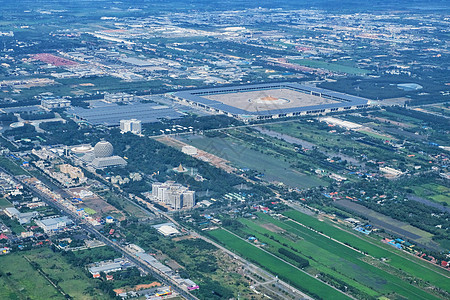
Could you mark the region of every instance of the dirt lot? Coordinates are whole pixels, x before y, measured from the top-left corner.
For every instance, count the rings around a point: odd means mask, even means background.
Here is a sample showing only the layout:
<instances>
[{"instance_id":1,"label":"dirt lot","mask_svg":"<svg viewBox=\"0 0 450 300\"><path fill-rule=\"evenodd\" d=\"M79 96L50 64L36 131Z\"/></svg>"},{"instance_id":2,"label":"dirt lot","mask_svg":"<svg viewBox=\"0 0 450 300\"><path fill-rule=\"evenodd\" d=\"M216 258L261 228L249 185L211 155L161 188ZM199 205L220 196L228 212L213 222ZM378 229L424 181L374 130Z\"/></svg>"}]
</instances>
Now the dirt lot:
<instances>
[{"instance_id":1,"label":"dirt lot","mask_svg":"<svg viewBox=\"0 0 450 300\"><path fill-rule=\"evenodd\" d=\"M262 224L261 226L270 231L276 233L281 233L285 231L281 228L273 224L269 223L265 224Z\"/></svg>"},{"instance_id":2,"label":"dirt lot","mask_svg":"<svg viewBox=\"0 0 450 300\"><path fill-rule=\"evenodd\" d=\"M84 191L89 191L85 188L82 187L78 188L73 188L65 190L72 196L77 197L82 198L83 202L79 207L87 207L97 212L92 216L97 217L102 217L112 215L118 219L121 220L125 219L124 214L113 206L106 202L105 200L93 192L92 195L82 196L80 197L80 193Z\"/></svg>"}]
</instances>

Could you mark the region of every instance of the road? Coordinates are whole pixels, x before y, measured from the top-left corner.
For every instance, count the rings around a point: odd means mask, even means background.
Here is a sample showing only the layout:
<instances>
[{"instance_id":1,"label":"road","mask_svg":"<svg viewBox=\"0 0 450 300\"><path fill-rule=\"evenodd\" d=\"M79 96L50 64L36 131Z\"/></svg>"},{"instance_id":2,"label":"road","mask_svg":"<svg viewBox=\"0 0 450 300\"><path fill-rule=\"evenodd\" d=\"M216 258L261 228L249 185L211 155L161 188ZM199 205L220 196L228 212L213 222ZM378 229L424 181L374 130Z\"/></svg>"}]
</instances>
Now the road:
<instances>
[{"instance_id":1,"label":"road","mask_svg":"<svg viewBox=\"0 0 450 300\"><path fill-rule=\"evenodd\" d=\"M33 193L49 205L59 210L61 213L70 217L77 222L80 227L87 232L93 234L99 240L110 246L120 253L143 270L151 275L164 284L171 286L173 290L188 300L198 300L198 298L183 289L179 284L163 273L156 269L155 269L149 264L137 257L127 251L124 246L114 242L109 239L101 233L93 226L91 224L87 223L77 215L39 190L33 186L26 183L27 182L19 181L25 186L30 189ZM8 174L13 175L3 169L2 170Z\"/></svg>"}]
</instances>

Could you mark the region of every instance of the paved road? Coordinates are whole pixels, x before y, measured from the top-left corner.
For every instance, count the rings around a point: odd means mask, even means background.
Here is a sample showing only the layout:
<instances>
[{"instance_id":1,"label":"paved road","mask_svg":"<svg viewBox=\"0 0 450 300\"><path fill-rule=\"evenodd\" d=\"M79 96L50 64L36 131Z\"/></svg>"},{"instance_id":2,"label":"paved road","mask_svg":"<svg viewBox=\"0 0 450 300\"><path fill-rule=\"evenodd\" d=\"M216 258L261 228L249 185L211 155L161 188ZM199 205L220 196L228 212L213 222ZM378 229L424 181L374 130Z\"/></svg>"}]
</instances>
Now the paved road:
<instances>
[{"instance_id":1,"label":"paved road","mask_svg":"<svg viewBox=\"0 0 450 300\"><path fill-rule=\"evenodd\" d=\"M23 182L21 183L28 187L33 193L44 201L49 205L58 209L61 213L69 216L78 222L79 226L84 230L96 236L98 240L99 240L110 246L119 252L143 270L147 272L166 285L171 286L173 290L188 300L198 300L198 298L183 289L174 281L168 276L156 269L144 261L130 253L121 245L110 240L96 229L95 227L81 219L79 216L69 210L64 206L54 200L33 186ZM4 171L9 174L5 169Z\"/></svg>"}]
</instances>

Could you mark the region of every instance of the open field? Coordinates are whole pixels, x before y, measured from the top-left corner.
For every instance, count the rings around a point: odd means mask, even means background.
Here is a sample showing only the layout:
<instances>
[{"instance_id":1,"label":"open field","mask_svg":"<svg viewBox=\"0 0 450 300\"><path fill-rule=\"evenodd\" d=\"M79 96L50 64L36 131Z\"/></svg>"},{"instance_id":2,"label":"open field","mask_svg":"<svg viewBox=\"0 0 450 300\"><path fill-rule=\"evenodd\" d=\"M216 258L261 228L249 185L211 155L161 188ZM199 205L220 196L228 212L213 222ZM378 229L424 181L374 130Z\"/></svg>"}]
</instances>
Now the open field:
<instances>
[{"instance_id":1,"label":"open field","mask_svg":"<svg viewBox=\"0 0 450 300\"><path fill-rule=\"evenodd\" d=\"M415 287L411 286L408 281L395 276L391 273L375 267L379 263L371 258L367 264L364 255L300 225L291 221L280 221L259 213L260 220L254 221L244 219L240 221L249 228L251 233L261 241L269 245L270 249L276 250L281 247L289 249L295 249L309 259L312 267L320 271L339 279L372 296L394 292L410 299L430 299L434 297ZM348 238L342 240L332 234L332 237L348 244L350 240L358 242L383 252L383 254L393 256L388 251L364 241L359 238L311 217L305 219L311 219L331 228L337 231L341 231L340 236ZM433 274L426 279L433 279L434 284L446 290L447 278L417 265L417 269L413 269L418 278L422 277L422 271L427 272L425 276ZM264 229L262 225L268 223L274 224L287 230L291 234L297 235L297 240L282 234L274 234ZM414 265L405 259L406 268Z\"/></svg>"},{"instance_id":2,"label":"open field","mask_svg":"<svg viewBox=\"0 0 450 300\"><path fill-rule=\"evenodd\" d=\"M0 156L0 167L2 167L9 171L15 175L21 175L28 174L16 164L14 163L10 160L2 156Z\"/></svg>"},{"instance_id":3,"label":"open field","mask_svg":"<svg viewBox=\"0 0 450 300\"><path fill-rule=\"evenodd\" d=\"M333 238L349 245L374 257L379 259L384 258L388 259L388 264L394 267L402 270L414 276L428 281L434 285L442 288L450 293L450 280L448 277L448 272L434 265L421 261L415 257L396 249L365 237L359 236L348 232L312 217L297 211L288 211L283 214L304 225L312 228ZM289 223L295 224L293 221Z\"/></svg>"},{"instance_id":4,"label":"open field","mask_svg":"<svg viewBox=\"0 0 450 300\"><path fill-rule=\"evenodd\" d=\"M75 268L68 264L62 256L53 252L46 248L42 248L35 251L30 251L25 254L31 261L36 263L47 276L61 288L64 292L68 294L74 299L109 299L109 297L95 287L91 278L87 277L85 273L80 269Z\"/></svg>"},{"instance_id":5,"label":"open field","mask_svg":"<svg viewBox=\"0 0 450 300\"><path fill-rule=\"evenodd\" d=\"M321 272L328 274L344 282L347 286L351 286L368 295L375 296L380 296L379 292L375 290L375 287L380 289L384 287L385 282L382 277L372 277L370 280L364 269L356 264L343 258L327 249L318 247L311 241L311 237L307 235L302 235L285 224L279 223L275 220L270 218L265 219L256 222L241 218L240 222L245 225L242 230L248 235L256 237L258 241L265 244L264 248L277 256L281 257L278 251L281 247L290 251L295 250L296 254L309 261L310 267L305 269L312 275ZM274 235L269 231L264 228L268 225L272 225L276 222L280 226L285 228L285 232ZM355 253L354 257L357 259L362 255ZM363 262L356 261L360 264ZM352 279L357 277L357 280Z\"/></svg>"},{"instance_id":6,"label":"open field","mask_svg":"<svg viewBox=\"0 0 450 300\"><path fill-rule=\"evenodd\" d=\"M268 181L275 181L282 182L289 186L302 188L316 186L326 184L315 177L307 175L291 169L289 163L275 156L264 154L250 148L251 146L244 143L236 139L226 138L212 138L201 136L194 136L188 140L184 139L183 141L205 151L213 154L229 161L235 166L239 168L246 168L253 169L265 175L261 179Z\"/></svg>"},{"instance_id":7,"label":"open field","mask_svg":"<svg viewBox=\"0 0 450 300\"><path fill-rule=\"evenodd\" d=\"M148 217L148 214L144 209L134 205L122 197L113 193L109 191L107 192L99 192L98 194L104 199L108 202L114 205L118 204L124 212L126 212L128 215L140 218Z\"/></svg>"},{"instance_id":8,"label":"open field","mask_svg":"<svg viewBox=\"0 0 450 300\"><path fill-rule=\"evenodd\" d=\"M368 70L358 68L339 64L335 63L330 63L322 61L311 60L305 59L296 59L298 60L293 60L290 62L300 65L313 68L319 68L328 70L334 72L339 72L358 75L370 73L370 71Z\"/></svg>"},{"instance_id":9,"label":"open field","mask_svg":"<svg viewBox=\"0 0 450 300\"><path fill-rule=\"evenodd\" d=\"M426 198L433 201L437 202L446 203L450 206L450 188L447 187L442 185L432 183L428 183L426 184L418 185L410 187L414 192L417 196Z\"/></svg>"},{"instance_id":10,"label":"open field","mask_svg":"<svg viewBox=\"0 0 450 300\"><path fill-rule=\"evenodd\" d=\"M33 268L27 260L23 257L22 253L0 256L0 299L34 299L38 300L59 299L65 299L65 297L52 286L38 271Z\"/></svg>"},{"instance_id":11,"label":"open field","mask_svg":"<svg viewBox=\"0 0 450 300\"><path fill-rule=\"evenodd\" d=\"M370 223L391 233L395 235L402 236L418 244L428 247L439 249L439 245L432 240L433 235L416 227L415 227L404 222L399 221L392 218L379 213L366 207L348 200L340 200L335 203L338 207L341 206L356 212L359 214L363 215L369 219Z\"/></svg>"},{"instance_id":12,"label":"open field","mask_svg":"<svg viewBox=\"0 0 450 300\"><path fill-rule=\"evenodd\" d=\"M103 217L106 216L112 216L117 219L121 220L125 218L122 212L112 205L108 203L103 199L94 193L93 195L86 196L82 198L83 202L83 206L86 206L85 209L86 212L91 215ZM79 197L79 193L86 188L72 188L65 190L74 197Z\"/></svg>"},{"instance_id":13,"label":"open field","mask_svg":"<svg viewBox=\"0 0 450 300\"><path fill-rule=\"evenodd\" d=\"M257 263L273 273L278 275L282 279L286 280L303 291L315 294L324 299L348 299L348 297L317 280L307 275L301 271L284 262L278 258L244 241L232 234L222 229L211 231L207 233L229 248L250 260Z\"/></svg>"},{"instance_id":14,"label":"open field","mask_svg":"<svg viewBox=\"0 0 450 300\"><path fill-rule=\"evenodd\" d=\"M9 207L13 207L13 206L9 201L4 198L0 198L0 209L3 209Z\"/></svg>"}]
</instances>

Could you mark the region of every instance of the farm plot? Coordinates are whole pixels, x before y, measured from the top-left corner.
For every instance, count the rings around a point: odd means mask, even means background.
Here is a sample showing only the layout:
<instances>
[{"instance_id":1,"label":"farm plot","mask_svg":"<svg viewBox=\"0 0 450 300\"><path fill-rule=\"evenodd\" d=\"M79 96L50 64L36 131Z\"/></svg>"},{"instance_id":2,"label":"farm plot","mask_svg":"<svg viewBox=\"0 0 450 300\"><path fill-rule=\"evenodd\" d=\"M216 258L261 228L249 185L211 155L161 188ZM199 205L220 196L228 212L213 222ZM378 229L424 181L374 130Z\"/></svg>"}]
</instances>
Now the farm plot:
<instances>
[{"instance_id":1,"label":"farm plot","mask_svg":"<svg viewBox=\"0 0 450 300\"><path fill-rule=\"evenodd\" d=\"M304 225L314 229L341 242L351 246L379 259L384 258L388 260L388 264L394 267L402 270L415 277L425 280L438 287L450 292L450 279L444 274L447 272L425 262L420 261L414 257L394 249L389 249L383 248L381 244L377 246L374 242L370 242L355 235L333 226L325 222L322 222L312 217L297 211L288 211L283 214ZM302 228L297 223L290 221L290 225L296 228Z\"/></svg>"},{"instance_id":2,"label":"farm plot","mask_svg":"<svg viewBox=\"0 0 450 300\"><path fill-rule=\"evenodd\" d=\"M286 247L289 249L295 249L310 260L312 266L343 281L348 283L369 295L374 296L374 292L386 294L395 293L411 299L429 299L434 297L416 287L412 286L407 282L393 275L371 265L362 260L364 255L347 247L344 243L339 243L319 234L292 221L280 221L264 215L260 214L260 221L256 222L247 220L240 220L249 228L253 235L257 235L258 239L272 247ZM264 229L261 225L268 222L274 224L299 237L298 241L294 242L286 238L281 234L275 234ZM445 288L445 281L439 286ZM445 279L440 275L436 274L438 278ZM352 281L356 281L359 284L354 285ZM354 239L359 239L355 235ZM330 270L337 272L330 272Z\"/></svg>"},{"instance_id":3,"label":"farm plot","mask_svg":"<svg viewBox=\"0 0 450 300\"><path fill-rule=\"evenodd\" d=\"M317 280L276 257L250 244L229 232L222 229L211 231L208 234L229 248L250 260L257 263L269 271L283 279L286 280L298 288L312 295L325 299L349 299L347 296Z\"/></svg>"}]
</instances>

